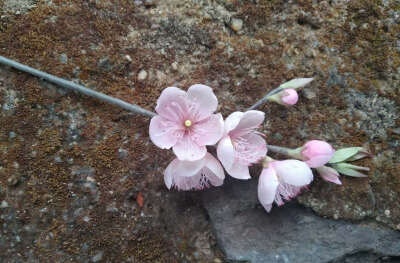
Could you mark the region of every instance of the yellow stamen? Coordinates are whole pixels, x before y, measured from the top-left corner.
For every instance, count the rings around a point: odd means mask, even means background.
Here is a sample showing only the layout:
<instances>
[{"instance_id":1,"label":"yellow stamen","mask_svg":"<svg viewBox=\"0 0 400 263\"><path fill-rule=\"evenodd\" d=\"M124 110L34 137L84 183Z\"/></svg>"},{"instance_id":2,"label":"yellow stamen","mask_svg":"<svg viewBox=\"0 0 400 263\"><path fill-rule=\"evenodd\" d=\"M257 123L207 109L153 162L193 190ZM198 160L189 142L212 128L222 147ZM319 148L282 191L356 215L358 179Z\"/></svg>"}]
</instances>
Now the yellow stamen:
<instances>
[{"instance_id":1,"label":"yellow stamen","mask_svg":"<svg viewBox=\"0 0 400 263\"><path fill-rule=\"evenodd\" d=\"M186 120L184 123L184 124L186 127L190 127L192 124L193 123L189 120Z\"/></svg>"}]
</instances>

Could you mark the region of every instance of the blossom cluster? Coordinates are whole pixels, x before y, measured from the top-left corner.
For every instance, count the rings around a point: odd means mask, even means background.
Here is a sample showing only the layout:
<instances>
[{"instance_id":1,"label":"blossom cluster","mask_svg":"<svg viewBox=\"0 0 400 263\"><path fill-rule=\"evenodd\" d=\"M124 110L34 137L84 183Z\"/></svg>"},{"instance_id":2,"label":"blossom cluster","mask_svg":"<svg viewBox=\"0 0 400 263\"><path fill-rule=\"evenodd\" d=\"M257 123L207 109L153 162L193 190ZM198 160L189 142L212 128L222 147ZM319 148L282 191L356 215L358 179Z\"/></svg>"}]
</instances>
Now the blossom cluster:
<instances>
[{"instance_id":1,"label":"blossom cluster","mask_svg":"<svg viewBox=\"0 0 400 263\"><path fill-rule=\"evenodd\" d=\"M150 139L159 148L172 150L176 157L167 167L164 173L164 180L168 189L175 188L179 190L200 190L212 186L221 186L225 178L225 172L234 178L243 180L250 179L249 166L260 162L264 167L259 178L258 191L258 197L265 210L270 211L274 202L278 205L284 204L284 200L289 200L297 195L313 181L313 174L311 168L315 168L324 180L341 185L338 171L344 174L355 176L360 175L356 170L361 167L342 162L352 157L359 158L366 156L367 152L358 147L346 148L353 150L337 151L341 156L334 158L335 151L326 141L312 140L306 143L302 147L286 152L293 159L283 160L275 160L267 155L268 147L262 133L258 131L264 121L265 113L257 110L237 111L232 113L224 120L221 113L216 113L218 106L218 101L211 87L199 84L189 87L187 92L175 87L169 87L163 90L157 102L156 110L157 114L151 120L149 130ZM294 105L298 99L296 88L303 86L313 79L296 79L282 85L280 91L270 96L269 100L285 105ZM326 166L333 159L332 165Z\"/></svg>"}]
</instances>

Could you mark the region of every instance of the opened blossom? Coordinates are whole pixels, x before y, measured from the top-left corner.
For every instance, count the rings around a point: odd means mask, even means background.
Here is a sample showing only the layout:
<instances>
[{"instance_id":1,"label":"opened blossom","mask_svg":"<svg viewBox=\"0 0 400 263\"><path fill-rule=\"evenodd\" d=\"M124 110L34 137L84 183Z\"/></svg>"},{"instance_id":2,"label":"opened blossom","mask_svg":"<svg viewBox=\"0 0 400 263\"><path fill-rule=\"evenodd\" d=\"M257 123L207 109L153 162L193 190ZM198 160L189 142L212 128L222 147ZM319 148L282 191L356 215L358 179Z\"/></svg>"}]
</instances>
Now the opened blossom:
<instances>
[{"instance_id":1,"label":"opened blossom","mask_svg":"<svg viewBox=\"0 0 400 263\"><path fill-rule=\"evenodd\" d=\"M151 119L149 131L150 138L155 145L163 149L170 149L171 147L179 160L189 161L193 161L201 159L207 154L206 145L213 145L217 143L223 134L224 128L224 122L221 114L214 114L217 108L218 102L216 97L210 87L201 84L197 84L190 87L187 92L175 87L169 87L163 90L157 102L156 111L158 115Z\"/></svg>"},{"instance_id":2,"label":"opened blossom","mask_svg":"<svg viewBox=\"0 0 400 263\"><path fill-rule=\"evenodd\" d=\"M252 110L245 112L234 112L227 117L225 121L225 132L223 137L218 144L217 151L218 158L221 162L228 174L237 179L250 179L249 166L257 162L266 155L267 151L266 143L265 141L256 130L264 121L264 112Z\"/></svg>"},{"instance_id":3,"label":"opened blossom","mask_svg":"<svg viewBox=\"0 0 400 263\"><path fill-rule=\"evenodd\" d=\"M211 185L216 186L222 185L225 177L224 171L221 165L217 159L213 157L210 153L206 153L206 154L202 159L195 161L182 161L176 158L169 164L164 173L164 180L166 185L169 190L171 187L175 187L179 190L199 190L207 188Z\"/></svg>"},{"instance_id":4,"label":"opened blossom","mask_svg":"<svg viewBox=\"0 0 400 263\"><path fill-rule=\"evenodd\" d=\"M296 160L285 160L283 161L272 161L268 163L268 167L263 169L259 178L258 191L258 198L261 203L267 212L271 210L273 202L280 206L284 204L284 200L290 200L299 194L302 188L310 184L313 179L313 173L306 163Z\"/></svg>"}]
</instances>

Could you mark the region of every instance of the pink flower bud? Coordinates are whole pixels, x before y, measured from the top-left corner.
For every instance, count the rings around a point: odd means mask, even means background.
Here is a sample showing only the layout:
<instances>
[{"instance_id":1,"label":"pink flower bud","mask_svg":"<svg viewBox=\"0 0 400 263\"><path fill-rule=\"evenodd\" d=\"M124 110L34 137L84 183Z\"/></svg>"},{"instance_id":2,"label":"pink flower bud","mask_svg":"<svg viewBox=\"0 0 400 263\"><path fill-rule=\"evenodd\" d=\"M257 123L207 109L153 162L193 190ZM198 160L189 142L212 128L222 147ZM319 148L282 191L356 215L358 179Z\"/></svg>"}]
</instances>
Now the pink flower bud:
<instances>
[{"instance_id":1,"label":"pink flower bud","mask_svg":"<svg viewBox=\"0 0 400 263\"><path fill-rule=\"evenodd\" d=\"M297 103L298 99L298 95L295 89L293 89L289 88L282 91L281 101L285 104L288 105L293 105Z\"/></svg>"},{"instance_id":2,"label":"pink flower bud","mask_svg":"<svg viewBox=\"0 0 400 263\"><path fill-rule=\"evenodd\" d=\"M315 168L320 167L326 164L333 156L335 151L332 147L331 145L324 141L316 140L312 140L308 142L302 147L302 149L301 154L303 158L303 160L310 166L308 167Z\"/></svg>"}]
</instances>

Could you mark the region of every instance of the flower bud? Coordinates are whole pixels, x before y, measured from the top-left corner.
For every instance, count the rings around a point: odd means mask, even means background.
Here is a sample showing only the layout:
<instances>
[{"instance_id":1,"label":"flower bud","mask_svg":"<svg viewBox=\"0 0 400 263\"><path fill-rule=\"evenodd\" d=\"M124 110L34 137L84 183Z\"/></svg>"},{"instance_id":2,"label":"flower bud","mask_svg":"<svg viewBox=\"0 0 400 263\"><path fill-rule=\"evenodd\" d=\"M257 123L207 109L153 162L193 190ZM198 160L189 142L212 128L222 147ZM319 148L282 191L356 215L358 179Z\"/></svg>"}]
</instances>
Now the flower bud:
<instances>
[{"instance_id":1,"label":"flower bud","mask_svg":"<svg viewBox=\"0 0 400 263\"><path fill-rule=\"evenodd\" d=\"M291 88L287 88L275 94L270 96L268 99L282 105L293 105L297 103L298 99L298 95L296 90Z\"/></svg>"},{"instance_id":2,"label":"flower bud","mask_svg":"<svg viewBox=\"0 0 400 263\"><path fill-rule=\"evenodd\" d=\"M302 159L310 166L308 167L315 168L320 167L326 164L333 156L335 152L331 145L324 141L316 140L311 140L306 143L302 148L301 146L301 159Z\"/></svg>"},{"instance_id":3,"label":"flower bud","mask_svg":"<svg viewBox=\"0 0 400 263\"><path fill-rule=\"evenodd\" d=\"M287 105L293 105L297 103L298 99L298 95L295 89L286 89L282 91L283 95L281 97L282 102L286 104Z\"/></svg>"}]
</instances>

